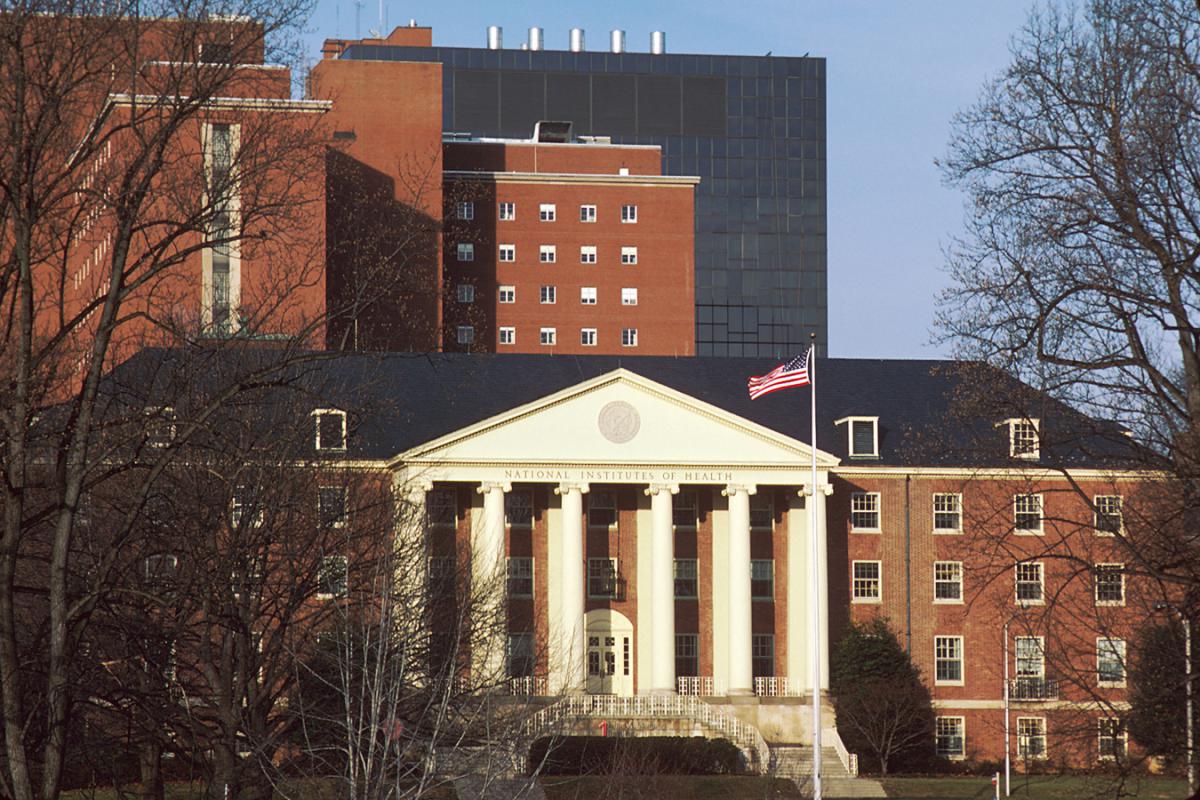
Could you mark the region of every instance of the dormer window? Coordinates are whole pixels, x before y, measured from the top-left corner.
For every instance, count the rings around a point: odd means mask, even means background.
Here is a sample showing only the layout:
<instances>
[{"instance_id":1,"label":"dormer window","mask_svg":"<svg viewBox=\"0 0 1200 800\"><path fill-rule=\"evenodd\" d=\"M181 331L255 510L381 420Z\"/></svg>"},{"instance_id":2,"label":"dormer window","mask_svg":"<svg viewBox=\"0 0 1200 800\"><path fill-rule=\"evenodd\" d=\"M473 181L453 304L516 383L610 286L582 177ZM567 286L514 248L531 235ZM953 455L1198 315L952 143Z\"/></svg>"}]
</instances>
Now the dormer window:
<instances>
[{"instance_id":1,"label":"dormer window","mask_svg":"<svg viewBox=\"0 0 1200 800\"><path fill-rule=\"evenodd\" d=\"M144 422L145 440L148 447L158 449L168 448L176 438L176 413L172 407L167 407L148 408L143 411L146 417Z\"/></svg>"},{"instance_id":2,"label":"dormer window","mask_svg":"<svg viewBox=\"0 0 1200 800\"><path fill-rule=\"evenodd\" d=\"M1010 457L1034 460L1038 459L1040 454L1040 440L1039 419L1014 418L1005 421L1009 431Z\"/></svg>"},{"instance_id":3,"label":"dormer window","mask_svg":"<svg viewBox=\"0 0 1200 800\"><path fill-rule=\"evenodd\" d=\"M835 425L847 424L848 442L848 451L851 458L879 458L878 441L878 417L872 416L854 416L840 419L835 421Z\"/></svg>"},{"instance_id":4,"label":"dormer window","mask_svg":"<svg viewBox=\"0 0 1200 800\"><path fill-rule=\"evenodd\" d=\"M346 412L335 409L317 409L312 412L315 422L315 450L320 451L346 451L347 432Z\"/></svg>"}]
</instances>

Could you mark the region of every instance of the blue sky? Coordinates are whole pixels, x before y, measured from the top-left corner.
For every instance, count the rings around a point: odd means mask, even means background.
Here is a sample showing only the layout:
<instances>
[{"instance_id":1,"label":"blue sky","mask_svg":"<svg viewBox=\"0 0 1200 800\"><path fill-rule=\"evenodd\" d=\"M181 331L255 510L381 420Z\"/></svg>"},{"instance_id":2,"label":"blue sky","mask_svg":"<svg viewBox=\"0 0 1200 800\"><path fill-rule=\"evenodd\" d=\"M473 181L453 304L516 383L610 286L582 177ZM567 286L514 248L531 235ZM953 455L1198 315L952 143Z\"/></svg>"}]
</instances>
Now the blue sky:
<instances>
[{"instance_id":1,"label":"blue sky","mask_svg":"<svg viewBox=\"0 0 1200 800\"><path fill-rule=\"evenodd\" d=\"M502 25L507 47L518 47L530 25L543 26L548 49L566 49L569 28L585 28L588 49L606 49L609 29L626 29L629 50L648 50L650 30L665 30L671 52L823 56L828 62L829 285L830 355L846 357L934 357L948 353L930 343L936 291L945 285L942 247L962 227L962 196L943 186L933 160L944 153L953 112L974 101L983 82L1007 64L1009 39L1024 21L1031 0L783 0L631 2L567 3L538 0L506 4L467 0L415 3L385 0L386 30L411 19L432 27L435 45L484 46L488 24ZM313 59L326 36L355 36L354 0L320 0L310 24ZM365 0L361 10L360 36L378 26L380 0Z\"/></svg>"}]
</instances>

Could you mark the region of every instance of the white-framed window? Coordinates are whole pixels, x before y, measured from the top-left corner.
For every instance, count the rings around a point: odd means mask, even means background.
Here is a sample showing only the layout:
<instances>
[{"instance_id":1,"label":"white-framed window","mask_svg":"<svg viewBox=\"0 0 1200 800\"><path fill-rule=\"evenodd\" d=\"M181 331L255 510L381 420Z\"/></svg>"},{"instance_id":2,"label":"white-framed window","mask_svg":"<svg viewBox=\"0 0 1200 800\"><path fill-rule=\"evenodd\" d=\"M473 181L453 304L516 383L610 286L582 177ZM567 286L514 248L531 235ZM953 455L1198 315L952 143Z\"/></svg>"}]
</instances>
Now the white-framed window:
<instances>
[{"instance_id":1,"label":"white-framed window","mask_svg":"<svg viewBox=\"0 0 1200 800\"><path fill-rule=\"evenodd\" d=\"M638 263L638 248L635 246L621 246L621 264L632 265Z\"/></svg>"},{"instance_id":2,"label":"white-framed window","mask_svg":"<svg viewBox=\"0 0 1200 800\"><path fill-rule=\"evenodd\" d=\"M509 326L503 326L499 328L499 344L504 345L514 345L516 336L515 331L515 327Z\"/></svg>"},{"instance_id":3,"label":"white-framed window","mask_svg":"<svg viewBox=\"0 0 1200 800\"><path fill-rule=\"evenodd\" d=\"M622 328L622 347L636 347L638 344L638 328Z\"/></svg>"},{"instance_id":4,"label":"white-framed window","mask_svg":"<svg viewBox=\"0 0 1200 800\"><path fill-rule=\"evenodd\" d=\"M532 493L528 491L513 491L505 494L505 520L507 525L514 528L531 528L533 521L533 502Z\"/></svg>"},{"instance_id":5,"label":"white-framed window","mask_svg":"<svg viewBox=\"0 0 1200 800\"><path fill-rule=\"evenodd\" d=\"M767 493L758 493L750 496L750 526L752 531L772 531L774 520L774 507L771 494Z\"/></svg>"},{"instance_id":6,"label":"white-framed window","mask_svg":"<svg viewBox=\"0 0 1200 800\"><path fill-rule=\"evenodd\" d=\"M347 447L347 425L346 412L336 409L315 409L312 413L315 423L315 439L314 446L317 451L344 451Z\"/></svg>"},{"instance_id":7,"label":"white-framed window","mask_svg":"<svg viewBox=\"0 0 1200 800\"><path fill-rule=\"evenodd\" d=\"M556 345L557 337L556 332L556 328L552 327L541 327L539 333L539 341L542 346L551 346Z\"/></svg>"},{"instance_id":8,"label":"white-framed window","mask_svg":"<svg viewBox=\"0 0 1200 800\"><path fill-rule=\"evenodd\" d=\"M1045 717L1017 717L1018 757L1032 759L1043 759L1047 757L1047 744L1046 721Z\"/></svg>"},{"instance_id":9,"label":"white-framed window","mask_svg":"<svg viewBox=\"0 0 1200 800\"><path fill-rule=\"evenodd\" d=\"M1099 685L1105 687L1124 687L1126 683L1126 643L1124 639L1112 638L1097 638L1097 672Z\"/></svg>"},{"instance_id":10,"label":"white-framed window","mask_svg":"<svg viewBox=\"0 0 1200 800\"><path fill-rule=\"evenodd\" d=\"M880 494L876 492L851 492L851 530L855 532L880 532Z\"/></svg>"},{"instance_id":11,"label":"white-framed window","mask_svg":"<svg viewBox=\"0 0 1200 800\"><path fill-rule=\"evenodd\" d=\"M543 222L553 222L556 218L556 208L555 204L540 204L539 209L539 220Z\"/></svg>"},{"instance_id":12,"label":"white-framed window","mask_svg":"<svg viewBox=\"0 0 1200 800\"><path fill-rule=\"evenodd\" d=\"M556 286L552 285L543 285L540 287L539 298L541 304L556 304Z\"/></svg>"},{"instance_id":13,"label":"white-framed window","mask_svg":"<svg viewBox=\"0 0 1200 800\"><path fill-rule=\"evenodd\" d=\"M1015 670L1017 679L1036 679L1039 683L1045 676L1045 660L1044 637L1036 636L1016 636L1015 641Z\"/></svg>"},{"instance_id":14,"label":"white-framed window","mask_svg":"<svg viewBox=\"0 0 1200 800\"><path fill-rule=\"evenodd\" d=\"M455 491L448 489L436 489L428 492L426 498L426 510L428 522L432 526L447 527L455 525L457 515L457 505Z\"/></svg>"},{"instance_id":15,"label":"white-framed window","mask_svg":"<svg viewBox=\"0 0 1200 800\"><path fill-rule=\"evenodd\" d=\"M878 458L878 417L858 416L853 416L835 420L835 426L847 422L848 451L851 458Z\"/></svg>"},{"instance_id":16,"label":"white-framed window","mask_svg":"<svg viewBox=\"0 0 1200 800\"><path fill-rule=\"evenodd\" d=\"M773 634L752 634L752 671L753 677L773 677L775 670L774 660L775 654L775 638Z\"/></svg>"},{"instance_id":17,"label":"white-framed window","mask_svg":"<svg viewBox=\"0 0 1200 800\"><path fill-rule=\"evenodd\" d=\"M962 495L958 493L934 493L933 498L933 504L934 534L958 534L962 532Z\"/></svg>"},{"instance_id":18,"label":"white-framed window","mask_svg":"<svg viewBox=\"0 0 1200 800\"><path fill-rule=\"evenodd\" d=\"M1127 754L1128 735L1124 721L1118 718L1098 718L1098 758L1103 761L1112 760L1123 760Z\"/></svg>"},{"instance_id":19,"label":"white-framed window","mask_svg":"<svg viewBox=\"0 0 1200 800\"><path fill-rule=\"evenodd\" d=\"M774 600L774 559L753 559L750 564L751 572L751 595L753 600Z\"/></svg>"},{"instance_id":20,"label":"white-framed window","mask_svg":"<svg viewBox=\"0 0 1200 800\"><path fill-rule=\"evenodd\" d=\"M515 285L500 285L498 291L498 301L502 304L510 304L515 303L515 296L516 292Z\"/></svg>"},{"instance_id":21,"label":"white-framed window","mask_svg":"<svg viewBox=\"0 0 1200 800\"><path fill-rule=\"evenodd\" d=\"M592 223L596 222L596 205L580 205L580 221L586 223Z\"/></svg>"},{"instance_id":22,"label":"white-framed window","mask_svg":"<svg viewBox=\"0 0 1200 800\"><path fill-rule=\"evenodd\" d=\"M515 252L516 248L515 244L498 244L498 262L515 262Z\"/></svg>"},{"instance_id":23,"label":"white-framed window","mask_svg":"<svg viewBox=\"0 0 1200 800\"><path fill-rule=\"evenodd\" d=\"M516 207L514 202L501 201L498 205L498 218L502 221L511 221L516 219Z\"/></svg>"},{"instance_id":24,"label":"white-framed window","mask_svg":"<svg viewBox=\"0 0 1200 800\"><path fill-rule=\"evenodd\" d=\"M318 597L323 599L345 597L348 591L348 558L343 555L322 556L319 572L319 590Z\"/></svg>"},{"instance_id":25,"label":"white-framed window","mask_svg":"<svg viewBox=\"0 0 1200 800\"><path fill-rule=\"evenodd\" d=\"M852 561L852 603L879 603L882 599L882 592L881 588L882 580L882 566L881 561Z\"/></svg>"},{"instance_id":26,"label":"white-framed window","mask_svg":"<svg viewBox=\"0 0 1200 800\"><path fill-rule=\"evenodd\" d=\"M162 449L170 446L177 434L176 419L176 413L173 407L166 406L143 409L146 447L157 449Z\"/></svg>"},{"instance_id":27,"label":"white-framed window","mask_svg":"<svg viewBox=\"0 0 1200 800\"><path fill-rule=\"evenodd\" d=\"M1039 419L1013 418L1006 421L1009 433L1010 457L1034 460L1039 458L1040 446Z\"/></svg>"},{"instance_id":28,"label":"white-framed window","mask_svg":"<svg viewBox=\"0 0 1200 800\"><path fill-rule=\"evenodd\" d=\"M692 491L683 491L674 497L672 505L672 520L674 529L692 531L697 530L698 520L698 499L696 493Z\"/></svg>"},{"instance_id":29,"label":"white-framed window","mask_svg":"<svg viewBox=\"0 0 1200 800\"><path fill-rule=\"evenodd\" d=\"M937 756L955 760L965 759L965 718L960 716L937 716L935 722L935 751Z\"/></svg>"},{"instance_id":30,"label":"white-framed window","mask_svg":"<svg viewBox=\"0 0 1200 800\"><path fill-rule=\"evenodd\" d=\"M1015 579L1015 602L1019 605L1039 605L1044 603L1044 566L1042 562L1023 561L1017 562L1014 569Z\"/></svg>"},{"instance_id":31,"label":"white-framed window","mask_svg":"<svg viewBox=\"0 0 1200 800\"><path fill-rule=\"evenodd\" d=\"M595 598L608 598L619 597L620 593L618 565L618 560L614 558L588 558L588 596Z\"/></svg>"},{"instance_id":32,"label":"white-framed window","mask_svg":"<svg viewBox=\"0 0 1200 800\"><path fill-rule=\"evenodd\" d=\"M456 327L456 339L458 344L463 345L468 345L474 343L475 339L475 331L473 326L467 325L460 325Z\"/></svg>"},{"instance_id":33,"label":"white-framed window","mask_svg":"<svg viewBox=\"0 0 1200 800\"><path fill-rule=\"evenodd\" d=\"M580 264L595 264L597 261L597 248L593 245L582 245L580 248Z\"/></svg>"},{"instance_id":34,"label":"white-framed window","mask_svg":"<svg viewBox=\"0 0 1200 800\"><path fill-rule=\"evenodd\" d=\"M474 220L474 203L471 201L460 201L456 203L455 212L457 220Z\"/></svg>"},{"instance_id":35,"label":"white-framed window","mask_svg":"<svg viewBox=\"0 0 1200 800\"><path fill-rule=\"evenodd\" d=\"M318 520L321 527L326 528L344 528L348 518L348 489L344 486L319 486L317 495L318 503Z\"/></svg>"},{"instance_id":36,"label":"white-framed window","mask_svg":"<svg viewBox=\"0 0 1200 800\"><path fill-rule=\"evenodd\" d=\"M618 516L615 492L609 490L595 490L588 495L588 523L589 527L610 528L617 524Z\"/></svg>"},{"instance_id":37,"label":"white-framed window","mask_svg":"<svg viewBox=\"0 0 1200 800\"><path fill-rule=\"evenodd\" d=\"M635 287L625 287L621 289L621 301L622 305L633 306L638 305L638 289Z\"/></svg>"},{"instance_id":38,"label":"white-framed window","mask_svg":"<svg viewBox=\"0 0 1200 800\"><path fill-rule=\"evenodd\" d=\"M954 561L934 561L934 603L963 603L963 569L962 562Z\"/></svg>"},{"instance_id":39,"label":"white-framed window","mask_svg":"<svg viewBox=\"0 0 1200 800\"><path fill-rule=\"evenodd\" d=\"M1043 496L1039 494L1019 494L1014 496L1014 525L1015 533L1019 535L1043 535Z\"/></svg>"},{"instance_id":40,"label":"white-framed window","mask_svg":"<svg viewBox=\"0 0 1200 800\"><path fill-rule=\"evenodd\" d=\"M236 530L244 523L249 527L255 528L259 527L264 523L265 513L261 498L261 493L255 486L237 485L230 498L230 527Z\"/></svg>"},{"instance_id":41,"label":"white-framed window","mask_svg":"<svg viewBox=\"0 0 1200 800\"><path fill-rule=\"evenodd\" d=\"M458 303L469 304L474 302L475 298L475 287L471 284L458 284L456 287L456 298Z\"/></svg>"},{"instance_id":42,"label":"white-framed window","mask_svg":"<svg viewBox=\"0 0 1200 800\"><path fill-rule=\"evenodd\" d=\"M1096 564L1094 568L1095 601L1097 606L1122 606L1125 602L1125 584L1124 564Z\"/></svg>"},{"instance_id":43,"label":"white-framed window","mask_svg":"<svg viewBox=\"0 0 1200 800\"><path fill-rule=\"evenodd\" d=\"M597 329L593 328L583 328L580 332L580 340L581 346L596 346L597 342Z\"/></svg>"},{"instance_id":44,"label":"white-framed window","mask_svg":"<svg viewBox=\"0 0 1200 800\"><path fill-rule=\"evenodd\" d=\"M622 223L637 223L637 206L632 204L623 204L621 210L621 219Z\"/></svg>"},{"instance_id":45,"label":"white-framed window","mask_svg":"<svg viewBox=\"0 0 1200 800\"><path fill-rule=\"evenodd\" d=\"M148 584L160 584L169 583L177 577L179 560L176 555L168 553L152 554L144 558L142 566L142 577Z\"/></svg>"},{"instance_id":46,"label":"white-framed window","mask_svg":"<svg viewBox=\"0 0 1200 800\"><path fill-rule=\"evenodd\" d=\"M1096 495L1094 499L1094 529L1098 535L1111 536L1122 534L1123 529L1122 497L1118 495Z\"/></svg>"},{"instance_id":47,"label":"white-framed window","mask_svg":"<svg viewBox=\"0 0 1200 800\"><path fill-rule=\"evenodd\" d=\"M539 259L540 263L556 263L556 245L539 245Z\"/></svg>"},{"instance_id":48,"label":"white-framed window","mask_svg":"<svg viewBox=\"0 0 1200 800\"><path fill-rule=\"evenodd\" d=\"M514 632L508 634L506 653L508 675L512 678L525 678L534 676L536 664L535 647L535 635L531 632Z\"/></svg>"},{"instance_id":49,"label":"white-framed window","mask_svg":"<svg viewBox=\"0 0 1200 800\"><path fill-rule=\"evenodd\" d=\"M679 599L695 599L698 595L698 559L683 559L675 558L674 563L674 598Z\"/></svg>"},{"instance_id":50,"label":"white-framed window","mask_svg":"<svg viewBox=\"0 0 1200 800\"><path fill-rule=\"evenodd\" d=\"M508 557L507 562L507 593L510 598L532 598L534 593L534 559L530 557Z\"/></svg>"},{"instance_id":51,"label":"white-framed window","mask_svg":"<svg viewBox=\"0 0 1200 800\"><path fill-rule=\"evenodd\" d=\"M456 246L456 257L458 262L470 262L474 261L474 243L458 243Z\"/></svg>"},{"instance_id":52,"label":"white-framed window","mask_svg":"<svg viewBox=\"0 0 1200 800\"><path fill-rule=\"evenodd\" d=\"M596 287L585 286L580 288L580 303L584 305L597 305L597 291Z\"/></svg>"},{"instance_id":53,"label":"white-framed window","mask_svg":"<svg viewBox=\"0 0 1200 800\"><path fill-rule=\"evenodd\" d=\"M963 636L934 636L935 656L935 683L941 685L963 685L964 679Z\"/></svg>"},{"instance_id":54,"label":"white-framed window","mask_svg":"<svg viewBox=\"0 0 1200 800\"><path fill-rule=\"evenodd\" d=\"M675 634L675 661L677 677L690 677L699 675L699 639L698 634L693 633Z\"/></svg>"}]
</instances>

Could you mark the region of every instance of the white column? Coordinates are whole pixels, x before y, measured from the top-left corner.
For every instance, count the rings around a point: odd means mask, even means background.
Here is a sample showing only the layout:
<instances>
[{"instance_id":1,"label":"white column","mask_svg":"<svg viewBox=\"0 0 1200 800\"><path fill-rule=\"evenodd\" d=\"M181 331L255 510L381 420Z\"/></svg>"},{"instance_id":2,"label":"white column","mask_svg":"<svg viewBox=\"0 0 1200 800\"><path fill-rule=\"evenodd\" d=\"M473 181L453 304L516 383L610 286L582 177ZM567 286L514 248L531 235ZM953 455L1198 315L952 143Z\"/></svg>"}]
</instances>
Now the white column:
<instances>
[{"instance_id":1,"label":"white column","mask_svg":"<svg viewBox=\"0 0 1200 800\"><path fill-rule=\"evenodd\" d=\"M561 558L561 614L558 628L564 642L560 651L567 660L559 669L562 680L561 691L580 692L585 689L585 661L586 657L584 607L585 593L585 569L582 495L588 491L588 484L563 484L554 490L561 498L562 515Z\"/></svg>"},{"instance_id":2,"label":"white column","mask_svg":"<svg viewBox=\"0 0 1200 800\"><path fill-rule=\"evenodd\" d=\"M482 523L474 535L471 557L472 590L478 611L474 616L477 623L483 625L472 643L474 665L481 673L475 677L475 684L498 685L506 678L505 656L507 645L506 583L507 571L505 535L504 494L512 488L502 483L484 482L476 491L483 496L484 505Z\"/></svg>"},{"instance_id":3,"label":"white column","mask_svg":"<svg viewBox=\"0 0 1200 800\"><path fill-rule=\"evenodd\" d=\"M829 610L830 606L828 570L826 498L833 493L833 486L825 481L817 485L816 502L817 529L813 533L817 538L818 554L816 568L817 585L820 599L818 636L821 648L821 690L828 690L830 673L830 656L831 644L829 634Z\"/></svg>"},{"instance_id":4,"label":"white column","mask_svg":"<svg viewBox=\"0 0 1200 800\"><path fill-rule=\"evenodd\" d=\"M728 498L729 522L728 574L729 578L729 653L728 690L731 695L753 694L751 573L750 542L750 515L749 498L755 491L755 487L729 485L722 492Z\"/></svg>"},{"instance_id":5,"label":"white column","mask_svg":"<svg viewBox=\"0 0 1200 800\"><path fill-rule=\"evenodd\" d=\"M672 495L680 491L676 484L651 484L644 493L651 497L652 527L652 558L649 567L651 571L652 633L652 674L650 694L673 694L676 690L674 652L675 634L674 565Z\"/></svg>"},{"instance_id":6,"label":"white column","mask_svg":"<svg viewBox=\"0 0 1200 800\"><path fill-rule=\"evenodd\" d=\"M810 546L807 501L808 496L806 486L797 492L798 497L804 498L806 505L802 508L798 502L791 501L788 511L787 566L787 675L794 688L805 687L811 689L811 666L812 662L809 638L810 620L808 590L812 579L808 572Z\"/></svg>"},{"instance_id":7,"label":"white column","mask_svg":"<svg viewBox=\"0 0 1200 800\"><path fill-rule=\"evenodd\" d=\"M398 628L397 635L416 644L418 651L427 651L430 632L429 620L430 596L428 585L429 542L427 528L427 493L432 490L432 482L414 480L409 476L398 474L394 480L393 490L396 504L396 528L392 546L394 593L387 595L395 604L394 617ZM420 686L426 686L426 663L412 671L415 683Z\"/></svg>"}]
</instances>

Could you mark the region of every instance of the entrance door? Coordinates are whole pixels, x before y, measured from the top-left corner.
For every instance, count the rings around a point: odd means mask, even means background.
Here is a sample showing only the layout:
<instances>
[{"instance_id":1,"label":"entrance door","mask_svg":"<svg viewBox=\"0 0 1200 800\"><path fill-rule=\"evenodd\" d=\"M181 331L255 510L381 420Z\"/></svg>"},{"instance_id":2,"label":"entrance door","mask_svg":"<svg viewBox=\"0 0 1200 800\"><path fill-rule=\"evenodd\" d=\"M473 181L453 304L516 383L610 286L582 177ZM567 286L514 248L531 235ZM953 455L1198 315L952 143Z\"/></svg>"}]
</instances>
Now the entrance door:
<instances>
[{"instance_id":1,"label":"entrance door","mask_svg":"<svg viewBox=\"0 0 1200 800\"><path fill-rule=\"evenodd\" d=\"M588 613L587 638L587 692L593 694L608 694L631 695L633 691L632 627L622 615L606 610L599 610Z\"/></svg>"}]
</instances>

